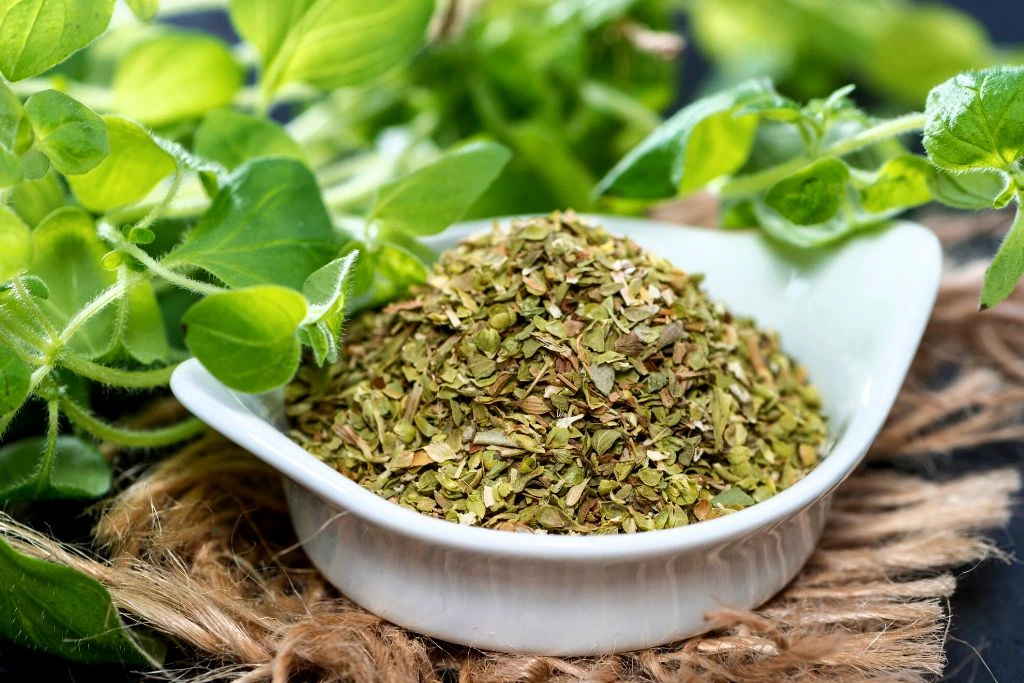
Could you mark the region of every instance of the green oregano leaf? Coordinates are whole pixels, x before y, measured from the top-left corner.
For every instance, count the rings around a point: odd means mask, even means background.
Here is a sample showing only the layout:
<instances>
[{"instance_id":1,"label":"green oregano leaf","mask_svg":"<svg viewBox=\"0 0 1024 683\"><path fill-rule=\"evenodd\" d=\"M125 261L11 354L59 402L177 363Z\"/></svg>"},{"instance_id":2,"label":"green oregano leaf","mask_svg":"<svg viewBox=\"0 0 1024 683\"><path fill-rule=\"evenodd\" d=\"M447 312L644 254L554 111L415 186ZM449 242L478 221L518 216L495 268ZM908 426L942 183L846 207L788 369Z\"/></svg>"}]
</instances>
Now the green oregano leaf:
<instances>
[{"instance_id":1,"label":"green oregano leaf","mask_svg":"<svg viewBox=\"0 0 1024 683\"><path fill-rule=\"evenodd\" d=\"M230 17L237 32L256 49L265 68L276 55L289 31L298 24L307 10L314 4L317 0L230 0Z\"/></svg>"},{"instance_id":2,"label":"green oregano leaf","mask_svg":"<svg viewBox=\"0 0 1024 683\"><path fill-rule=\"evenodd\" d=\"M170 351L163 316L152 283L148 281L142 281L132 286L120 303L122 307L119 312L121 318L120 341L125 350L135 359L141 363L147 364L167 360Z\"/></svg>"},{"instance_id":3,"label":"green oregano leaf","mask_svg":"<svg viewBox=\"0 0 1024 683\"><path fill-rule=\"evenodd\" d=\"M90 663L121 663L145 667L159 667L165 655L165 646L150 637L129 630L118 613L107 590L97 581L74 569L20 554L5 541L0 539L0 584L5 587L0 596L0 636L25 647L34 647L63 658Z\"/></svg>"},{"instance_id":4,"label":"green oregano leaf","mask_svg":"<svg viewBox=\"0 0 1024 683\"><path fill-rule=\"evenodd\" d=\"M123 251L114 249L103 255L101 262L102 267L106 270L113 271L117 270L125 262L125 256Z\"/></svg>"},{"instance_id":5,"label":"green oregano leaf","mask_svg":"<svg viewBox=\"0 0 1024 683\"><path fill-rule=\"evenodd\" d=\"M146 227L134 226L128 230L127 239L132 243L141 245L150 244L156 240L156 233L151 229Z\"/></svg>"},{"instance_id":6,"label":"green oregano leaf","mask_svg":"<svg viewBox=\"0 0 1024 683\"><path fill-rule=\"evenodd\" d=\"M95 498L107 493L111 484L111 470L108 462L93 444L71 436L59 436L53 453L47 453L47 437L35 437L17 441L0 448L0 504L18 501L76 498Z\"/></svg>"},{"instance_id":7,"label":"green oregano leaf","mask_svg":"<svg viewBox=\"0 0 1024 683\"><path fill-rule=\"evenodd\" d=\"M819 114L826 120L836 116L842 112L848 110L853 109L855 106L849 96L857 87L853 84L847 84L838 88L823 99L815 99L810 101L806 108L806 113L813 114Z\"/></svg>"},{"instance_id":8,"label":"green oregano leaf","mask_svg":"<svg viewBox=\"0 0 1024 683\"><path fill-rule=\"evenodd\" d=\"M804 115L802 109L798 103L791 99L774 92L769 92L744 104L736 109L733 115L738 117L756 113L761 119L790 123L800 120Z\"/></svg>"},{"instance_id":9,"label":"green oregano leaf","mask_svg":"<svg viewBox=\"0 0 1024 683\"><path fill-rule=\"evenodd\" d=\"M0 345L0 416L4 415L21 407L28 398L30 386L30 380L32 369L16 355L14 351L5 345Z\"/></svg>"},{"instance_id":10,"label":"green oregano leaf","mask_svg":"<svg viewBox=\"0 0 1024 683\"><path fill-rule=\"evenodd\" d=\"M359 242L353 242L350 247L354 250L358 249L360 255L351 278L352 285L351 300L349 304L350 314L376 307L399 298L409 290L409 286L426 281L427 270L422 259L401 244L389 242L370 247Z\"/></svg>"},{"instance_id":11,"label":"green oregano leaf","mask_svg":"<svg viewBox=\"0 0 1024 683\"><path fill-rule=\"evenodd\" d=\"M291 379L298 367L300 356L299 328L307 314L306 298L294 290L278 286L264 285L210 295L191 306L181 318L186 327L185 342L189 349L217 379L233 389L253 393L267 391L282 385Z\"/></svg>"},{"instance_id":12,"label":"green oregano leaf","mask_svg":"<svg viewBox=\"0 0 1024 683\"><path fill-rule=\"evenodd\" d=\"M304 341L313 349L316 362L321 365L325 362L336 362L338 355L338 340L344 320L349 278L359 253L353 250L316 271L308 277L303 286L303 294L309 305L302 332Z\"/></svg>"},{"instance_id":13,"label":"green oregano leaf","mask_svg":"<svg viewBox=\"0 0 1024 683\"><path fill-rule=\"evenodd\" d=\"M511 173L500 188L494 187L494 194L508 198L509 191L523 191L515 186L522 181L527 186L539 183L545 192L556 205L576 207L579 211L589 209L594 182L591 172L563 134L562 129L549 122L537 120L527 120L508 126L508 141L518 162L519 169L505 169ZM522 173L523 165L530 169L530 174L526 177L517 174Z\"/></svg>"},{"instance_id":14,"label":"green oregano leaf","mask_svg":"<svg viewBox=\"0 0 1024 683\"><path fill-rule=\"evenodd\" d=\"M25 275L22 279L24 285L31 295L39 299L47 299L49 296L49 290L44 281L38 277L30 275Z\"/></svg>"},{"instance_id":15,"label":"green oregano leaf","mask_svg":"<svg viewBox=\"0 0 1024 683\"><path fill-rule=\"evenodd\" d=\"M720 209L719 226L726 229L739 229L756 227L759 223L754 209L752 200L748 199L742 199L740 200L729 200L723 201Z\"/></svg>"},{"instance_id":16,"label":"green oregano leaf","mask_svg":"<svg viewBox=\"0 0 1024 683\"><path fill-rule=\"evenodd\" d=\"M403 233L409 235L428 235L437 233L459 220L499 174L511 155L508 149L499 144L488 142L476 142L467 144L448 152L435 161L407 175L384 184L379 191L367 222L377 222L382 231Z\"/></svg>"},{"instance_id":17,"label":"green oregano leaf","mask_svg":"<svg viewBox=\"0 0 1024 683\"><path fill-rule=\"evenodd\" d=\"M1015 218L999 249L986 271L980 298L980 308L985 309L998 304L1012 294L1024 272L1024 208L1018 206Z\"/></svg>"},{"instance_id":18,"label":"green oregano leaf","mask_svg":"<svg viewBox=\"0 0 1024 683\"><path fill-rule=\"evenodd\" d=\"M14 186L22 180L23 174L20 161L17 156L3 147L0 147L0 189Z\"/></svg>"},{"instance_id":19,"label":"green oregano leaf","mask_svg":"<svg viewBox=\"0 0 1024 683\"><path fill-rule=\"evenodd\" d=\"M157 13L159 8L159 0L126 0L126 3L136 17L139 21L147 22L153 19Z\"/></svg>"},{"instance_id":20,"label":"green oregano leaf","mask_svg":"<svg viewBox=\"0 0 1024 683\"><path fill-rule=\"evenodd\" d=\"M33 232L33 260L28 273L41 279L48 287L48 297L38 303L57 328L63 327L74 314L115 281L115 274L103 268L101 261L108 248L98 239L92 217L80 208L70 206L59 209L48 216ZM110 306L90 319L69 341L68 347L91 358L100 357L110 350L114 342L114 310Z\"/></svg>"},{"instance_id":21,"label":"green oregano leaf","mask_svg":"<svg viewBox=\"0 0 1024 683\"><path fill-rule=\"evenodd\" d=\"M757 125L757 114L734 115L746 105L760 101L773 91L769 83L763 80L751 80L732 88L698 100L673 115L623 158L600 182L594 192L596 196L605 195L642 199L659 199L695 190L718 177L735 172L743 165L749 155Z\"/></svg>"},{"instance_id":22,"label":"green oregano leaf","mask_svg":"<svg viewBox=\"0 0 1024 683\"><path fill-rule=\"evenodd\" d=\"M840 205L846 204L851 209L836 212L832 217L820 223L804 225L790 221L771 207L767 205L762 197L755 197L749 204L757 225L772 239L802 249L820 248L839 242L860 231L876 226L884 217L859 211L850 203L847 188L843 188Z\"/></svg>"},{"instance_id":23,"label":"green oregano leaf","mask_svg":"<svg viewBox=\"0 0 1024 683\"><path fill-rule=\"evenodd\" d=\"M309 310L307 316L307 322L317 322L323 320L326 316L337 313L343 313L345 297L345 292L351 270L358 256L358 251L352 251L342 257L334 260L311 274L303 284L302 291L309 305Z\"/></svg>"},{"instance_id":24,"label":"green oregano leaf","mask_svg":"<svg viewBox=\"0 0 1024 683\"><path fill-rule=\"evenodd\" d=\"M20 165L23 178L27 180L38 180L45 176L50 166L49 160L43 152L35 147L32 147L21 156L20 161Z\"/></svg>"},{"instance_id":25,"label":"green oregano leaf","mask_svg":"<svg viewBox=\"0 0 1024 683\"><path fill-rule=\"evenodd\" d=\"M0 81L0 149L5 149L14 155L19 155L28 149L32 143L32 130L21 102L6 84Z\"/></svg>"},{"instance_id":26,"label":"green oregano leaf","mask_svg":"<svg viewBox=\"0 0 1024 683\"><path fill-rule=\"evenodd\" d=\"M16 81L36 75L62 62L71 55L87 45L108 27L114 7L114 0L0 0L0 57L0 70L7 79Z\"/></svg>"},{"instance_id":27,"label":"green oregano leaf","mask_svg":"<svg viewBox=\"0 0 1024 683\"><path fill-rule=\"evenodd\" d=\"M25 176L20 156L31 148L33 140L33 133L21 102L5 83L0 80L0 189L16 186Z\"/></svg>"},{"instance_id":28,"label":"green oregano leaf","mask_svg":"<svg viewBox=\"0 0 1024 683\"><path fill-rule=\"evenodd\" d=\"M861 191L861 203L866 210L877 213L898 209L903 209L924 204L932 199L931 188L935 174L935 168L927 159L914 155L902 155L892 158L883 164L876 175L875 180Z\"/></svg>"},{"instance_id":29,"label":"green oregano leaf","mask_svg":"<svg viewBox=\"0 0 1024 683\"><path fill-rule=\"evenodd\" d=\"M12 277L21 273L29 268L32 255L32 237L28 226L12 211L6 207L0 206L0 283L8 281Z\"/></svg>"},{"instance_id":30,"label":"green oregano leaf","mask_svg":"<svg viewBox=\"0 0 1024 683\"><path fill-rule=\"evenodd\" d=\"M786 219L798 225L810 225L822 223L833 217L842 205L847 181L849 180L849 169L844 162L836 158L826 158L817 161L778 182L768 190L764 198L765 204L773 209Z\"/></svg>"},{"instance_id":31,"label":"green oregano leaf","mask_svg":"<svg viewBox=\"0 0 1024 683\"><path fill-rule=\"evenodd\" d=\"M236 169L226 186L219 191L210 208L180 246L165 257L164 264L186 264L202 267L233 288L261 284L276 284L300 290L309 274L330 262L338 253L342 243L324 206L316 179L305 165L293 159L266 158L253 160Z\"/></svg>"},{"instance_id":32,"label":"green oregano leaf","mask_svg":"<svg viewBox=\"0 0 1024 683\"><path fill-rule=\"evenodd\" d=\"M248 37L260 51L265 65L262 87L266 93L273 93L287 83L302 83L325 89L362 85L380 76L409 59L422 41L434 9L434 0L378 0L371 2L352 0L233 0L231 7L232 17L243 36ZM271 27L276 22L281 22L281 28Z\"/></svg>"},{"instance_id":33,"label":"green oregano leaf","mask_svg":"<svg viewBox=\"0 0 1024 683\"><path fill-rule=\"evenodd\" d=\"M314 361L318 366L322 366L326 363L336 362L338 357L338 345L336 333L332 332L325 322L320 322L313 325L304 326L300 330L300 336L302 343L310 347L313 352Z\"/></svg>"},{"instance_id":34,"label":"green oregano leaf","mask_svg":"<svg viewBox=\"0 0 1024 683\"><path fill-rule=\"evenodd\" d=\"M95 168L110 153L106 125L101 117L85 106L63 93L51 89L30 96L24 106L35 135L34 148L44 154L58 171L66 175L82 174Z\"/></svg>"},{"instance_id":35,"label":"green oregano leaf","mask_svg":"<svg viewBox=\"0 0 1024 683\"><path fill-rule=\"evenodd\" d=\"M197 156L217 162L229 170L233 170L248 160L261 157L285 157L306 161L304 150L278 125L270 120L226 109L217 109L207 113L195 133L194 149Z\"/></svg>"},{"instance_id":36,"label":"green oregano leaf","mask_svg":"<svg viewBox=\"0 0 1024 683\"><path fill-rule=\"evenodd\" d=\"M347 256L353 253L358 254L349 275L348 282L350 288L348 298L349 316L362 309L360 302L364 293L370 290L374 279L378 257L378 250L370 248L368 244L360 240L352 240L342 249L341 254Z\"/></svg>"},{"instance_id":37,"label":"green oregano leaf","mask_svg":"<svg viewBox=\"0 0 1024 683\"><path fill-rule=\"evenodd\" d=\"M56 173L51 171L41 179L21 182L11 189L9 197L9 206L29 225L38 225L48 214L66 204L65 190Z\"/></svg>"},{"instance_id":38,"label":"green oregano leaf","mask_svg":"<svg viewBox=\"0 0 1024 683\"><path fill-rule=\"evenodd\" d=\"M930 192L935 200L949 207L968 210L982 210L1000 207L1005 204L1005 199L1008 195L1012 196L1012 183L1007 175L998 171L979 171L963 173L953 173L937 168L930 182Z\"/></svg>"},{"instance_id":39,"label":"green oregano leaf","mask_svg":"<svg viewBox=\"0 0 1024 683\"><path fill-rule=\"evenodd\" d=\"M96 212L103 212L139 201L149 194L160 181L174 173L176 166L174 159L154 142L148 132L137 124L118 116L109 115L102 118L107 126L110 152L100 164L86 173L68 177L67 181L78 199L87 208Z\"/></svg>"},{"instance_id":40,"label":"green oregano leaf","mask_svg":"<svg viewBox=\"0 0 1024 683\"><path fill-rule=\"evenodd\" d=\"M951 171L965 171L993 169L1012 172L1017 162L1024 154L1024 67L995 67L987 69L960 74L932 89L927 98L923 143L930 158L936 165Z\"/></svg>"},{"instance_id":41,"label":"green oregano leaf","mask_svg":"<svg viewBox=\"0 0 1024 683\"><path fill-rule=\"evenodd\" d=\"M932 161L943 170L954 172L996 171L1012 179L993 200L994 205L1005 204L1015 194L1020 205L1023 190L1019 185L1020 161L1024 153L1024 67L994 67L987 69L961 74L936 87L929 93L925 110L924 145ZM980 302L982 308L991 307L1011 295L1024 271L1024 222L1022 207L1018 206L1014 222L986 272ZM973 179L972 191L978 192L978 179ZM955 200L964 199L964 193L954 193ZM982 189L982 195L992 191Z\"/></svg>"},{"instance_id":42,"label":"green oregano leaf","mask_svg":"<svg viewBox=\"0 0 1024 683\"><path fill-rule=\"evenodd\" d=\"M115 110L154 127L185 119L197 118L209 110L230 104L245 78L242 68L235 60L229 47L221 40L210 35L194 33L174 33L160 36L135 45L120 61L113 83Z\"/></svg>"}]
</instances>

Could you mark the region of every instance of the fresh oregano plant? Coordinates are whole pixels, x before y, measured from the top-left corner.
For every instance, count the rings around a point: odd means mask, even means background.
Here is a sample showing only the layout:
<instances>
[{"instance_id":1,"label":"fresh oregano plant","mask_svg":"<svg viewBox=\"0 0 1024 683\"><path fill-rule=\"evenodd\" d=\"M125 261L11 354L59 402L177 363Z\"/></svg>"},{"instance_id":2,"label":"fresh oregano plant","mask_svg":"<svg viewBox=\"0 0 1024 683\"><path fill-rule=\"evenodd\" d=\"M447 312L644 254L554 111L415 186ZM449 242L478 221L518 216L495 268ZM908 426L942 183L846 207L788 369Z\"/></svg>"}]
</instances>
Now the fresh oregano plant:
<instances>
[{"instance_id":1,"label":"fresh oregano plant","mask_svg":"<svg viewBox=\"0 0 1024 683\"><path fill-rule=\"evenodd\" d=\"M1000 208L1013 201L1018 209L1009 231L987 271L979 307L990 307L1009 297L1024 271L1024 89L1024 67L1001 66L960 74L930 90L924 111L883 120L866 114L849 99L850 85L825 98L802 105L778 94L767 80L754 80L694 102L669 119L618 163L597 186L596 195L650 201L687 194L706 187L723 201L722 224L728 227L759 226L771 238L801 248L819 248L878 225L910 208L934 201L959 209L978 210ZM920 131L926 156L910 153L897 138Z\"/></svg>"},{"instance_id":2,"label":"fresh oregano plant","mask_svg":"<svg viewBox=\"0 0 1024 683\"><path fill-rule=\"evenodd\" d=\"M89 403L90 386L130 392L164 387L177 363L194 354L220 381L240 391L257 392L276 388L292 378L305 348L319 364L336 360L343 317L350 311L394 297L424 277L432 255L416 238L438 232L460 218L503 168L510 153L500 144L478 139L368 179L376 198L363 215L341 214L331 209L332 180L321 172L339 161L307 148L268 113L308 106L340 88L368 87L406 64L424 40L434 0L231 0L230 19L246 43L232 47L218 37L162 26L123 22L104 36L115 10L114 1L14 0L0 3L0 194L0 435L42 408L43 424L20 432L42 434L0 444L0 505L64 498L96 498L111 489L111 468L95 441L146 448L170 445L199 435L203 426L194 418L156 429L132 429L103 420ZM75 659L150 664L159 661L159 651L125 630L102 585L71 570L25 557L0 539L0 585L20 587L4 595L0 636ZM126 3L141 21L157 13L155 0ZM245 85L247 67L255 72L255 85Z\"/></svg>"}]
</instances>

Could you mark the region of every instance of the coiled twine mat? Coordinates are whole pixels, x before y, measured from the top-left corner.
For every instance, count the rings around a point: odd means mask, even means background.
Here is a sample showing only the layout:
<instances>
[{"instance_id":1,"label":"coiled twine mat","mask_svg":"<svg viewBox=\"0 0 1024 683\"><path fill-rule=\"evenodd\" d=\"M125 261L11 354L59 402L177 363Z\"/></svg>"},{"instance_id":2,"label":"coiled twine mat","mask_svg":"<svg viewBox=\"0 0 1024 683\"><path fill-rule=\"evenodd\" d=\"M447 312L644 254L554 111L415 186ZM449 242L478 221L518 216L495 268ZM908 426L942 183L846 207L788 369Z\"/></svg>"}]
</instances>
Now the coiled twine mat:
<instances>
[{"instance_id":1,"label":"coiled twine mat","mask_svg":"<svg viewBox=\"0 0 1024 683\"><path fill-rule=\"evenodd\" d=\"M127 619L178 644L187 661L150 676L189 681L457 681L461 683L567 681L645 681L932 680L944 672L944 641L950 621L946 600L955 591L957 571L985 559L1007 559L985 534L1007 522L1021 480L1013 467L928 480L873 465L856 473L839 490L819 548L795 580L781 593L757 611L721 610L709 616L716 628L708 634L668 646L603 658L554 658L486 653L435 641L383 621L343 598L311 567L291 529L278 476L247 453L212 433L155 465L127 487L100 513L95 536L99 555L66 546L0 515L0 533L21 551L79 569L103 583ZM1024 291L985 314L975 311L985 261L969 259L947 267L933 318L907 383L871 455L874 462L1024 438ZM978 219L945 215L923 216L953 254L971 253L968 245L1004 231L1009 218L997 212ZM671 218L693 224L712 214L705 202L671 208ZM129 458L110 451L119 463Z\"/></svg>"}]
</instances>

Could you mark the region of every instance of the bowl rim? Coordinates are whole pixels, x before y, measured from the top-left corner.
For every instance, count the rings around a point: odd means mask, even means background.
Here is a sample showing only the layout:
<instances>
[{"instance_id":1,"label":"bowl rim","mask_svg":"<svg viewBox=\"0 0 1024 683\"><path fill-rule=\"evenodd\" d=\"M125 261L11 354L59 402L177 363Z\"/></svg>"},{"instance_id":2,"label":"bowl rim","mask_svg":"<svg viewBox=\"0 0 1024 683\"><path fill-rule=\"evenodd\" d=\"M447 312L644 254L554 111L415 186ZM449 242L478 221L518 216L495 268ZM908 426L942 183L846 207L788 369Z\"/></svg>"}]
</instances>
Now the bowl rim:
<instances>
[{"instance_id":1,"label":"bowl rim","mask_svg":"<svg viewBox=\"0 0 1024 683\"><path fill-rule=\"evenodd\" d=\"M857 466L883 425L906 375L932 309L941 273L941 247L933 232L919 225L900 221L887 230L916 233L922 249L914 258L930 277L919 283L921 305L905 312L904 321L879 381L867 386L863 398L828 455L799 482L760 503L725 516L675 528L615 535L563 535L518 533L458 524L410 510L378 496L319 460L267 420L254 413L239 398L240 394L222 385L193 357L174 370L170 384L175 397L193 414L303 488L371 524L381 526L394 533L429 544L476 553L550 561L573 559L599 559L612 562L715 545L775 524L809 506L839 485ZM629 218L630 223L658 224L663 222ZM478 221L449 228L455 230L486 223ZM594 217L599 220L623 221L623 217ZM671 224L674 229L703 229Z\"/></svg>"}]
</instances>

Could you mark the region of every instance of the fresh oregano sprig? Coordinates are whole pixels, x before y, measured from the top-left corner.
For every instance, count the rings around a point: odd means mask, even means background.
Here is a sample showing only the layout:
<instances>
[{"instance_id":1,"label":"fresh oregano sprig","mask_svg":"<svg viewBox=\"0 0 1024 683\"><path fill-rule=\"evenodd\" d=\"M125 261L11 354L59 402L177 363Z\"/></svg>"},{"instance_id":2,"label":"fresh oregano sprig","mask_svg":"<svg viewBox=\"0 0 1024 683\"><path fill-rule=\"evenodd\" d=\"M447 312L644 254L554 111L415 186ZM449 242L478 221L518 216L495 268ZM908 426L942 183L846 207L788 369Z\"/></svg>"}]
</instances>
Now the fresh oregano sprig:
<instances>
[{"instance_id":1,"label":"fresh oregano sprig","mask_svg":"<svg viewBox=\"0 0 1024 683\"><path fill-rule=\"evenodd\" d=\"M282 100L324 100L334 88L365 86L407 62L424 40L434 0L232 0L230 18L258 57L256 98L243 85L245 69L230 46L217 37L174 29L135 27L132 41L105 38L115 0L82 3L34 0L32 17L26 19L24 3L0 3L4 39L0 52L0 402L0 506L61 498L96 498L109 492L113 472L95 441L147 449L194 438L204 427L194 418L156 429L135 429L106 421L90 405L90 389L134 391L164 388L178 362L193 354L226 385L250 393L279 387L295 374L304 347L319 364L335 360L345 311L395 296L422 278L433 255L416 240L456 222L499 173L510 155L503 146L481 139L372 177L365 190L374 198L360 214L337 215L326 200L335 189L324 170L344 161L310 152L266 114ZM0 539L0 584L28 586L1 599L0 636L79 660L155 664L161 653L124 629L103 586L70 570L22 556ZM140 19L153 17L156 1L128 2ZM79 54L77 66L60 63L96 39L101 48ZM8 430L17 417L28 438L12 439ZM86 73L83 83L68 74Z\"/></svg>"},{"instance_id":2,"label":"fresh oregano sprig","mask_svg":"<svg viewBox=\"0 0 1024 683\"><path fill-rule=\"evenodd\" d=\"M1024 173L1024 67L997 67L961 74L932 89L924 111L887 119L870 118L849 100L850 86L827 98L800 105L776 93L769 82L758 79L696 101L672 117L633 150L600 182L596 194L643 200L657 200L708 188L723 200L723 224L736 227L756 224L774 239L802 248L822 247L879 224L910 208L932 201L956 208L978 210L1003 207L1013 200L1017 205L1016 218L986 274L979 307L990 307L1009 297L1024 271ZM911 154L898 142L901 136L920 132L927 156Z\"/></svg>"},{"instance_id":3,"label":"fresh oregano sprig","mask_svg":"<svg viewBox=\"0 0 1024 683\"><path fill-rule=\"evenodd\" d=\"M59 386L48 387L54 371L61 368L113 387L144 388L166 384L172 365L140 368L124 367L125 360L143 364L167 362L169 351L153 285L155 280L202 297L182 316L186 344L222 382L243 391L264 391L283 384L296 372L302 343L311 346L320 363L336 358L336 341L345 311L348 277L360 249L365 254L355 291L357 306L375 302L422 278L424 256L415 244L415 236L435 233L459 218L507 162L508 152L498 144L482 142L462 146L414 173L385 185L366 222L373 229L358 239L336 226L324 205L312 171L295 159L263 156L246 162L224 178L210 205L174 249L155 257L143 247L155 238L151 225L173 196L193 159L165 152L175 147L122 119L110 119L132 133L126 149L115 141L109 155L151 154L158 165L166 158L173 177L166 195L141 221L120 226L79 206L67 205L50 212L32 231L11 209L3 209L0 235L10 247L0 259L6 280L0 323L5 373L0 429L5 428L24 402L34 395L68 406ZM79 179L68 180L80 202L98 207L122 203L107 183L92 184L88 174L101 172L109 156ZM118 431L98 426L82 405L65 412L82 429L107 440ZM133 445L166 444L168 433L161 431L150 444L139 433L130 438ZM404 255L409 265L396 273L395 259L381 261L396 252ZM191 420L183 438L199 427ZM383 269L387 277L378 283L375 271Z\"/></svg>"}]
</instances>

